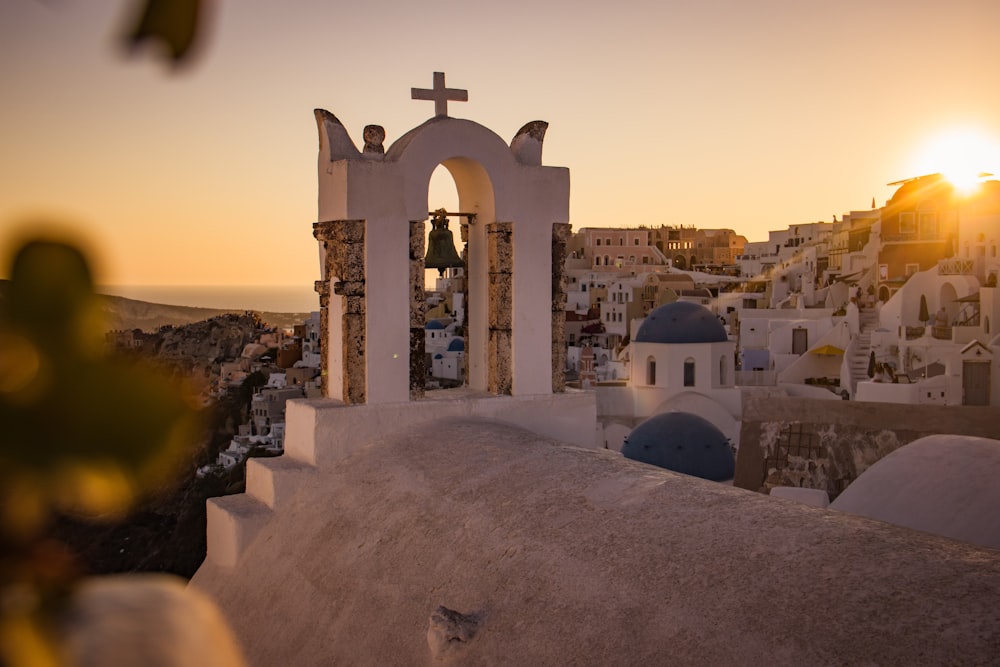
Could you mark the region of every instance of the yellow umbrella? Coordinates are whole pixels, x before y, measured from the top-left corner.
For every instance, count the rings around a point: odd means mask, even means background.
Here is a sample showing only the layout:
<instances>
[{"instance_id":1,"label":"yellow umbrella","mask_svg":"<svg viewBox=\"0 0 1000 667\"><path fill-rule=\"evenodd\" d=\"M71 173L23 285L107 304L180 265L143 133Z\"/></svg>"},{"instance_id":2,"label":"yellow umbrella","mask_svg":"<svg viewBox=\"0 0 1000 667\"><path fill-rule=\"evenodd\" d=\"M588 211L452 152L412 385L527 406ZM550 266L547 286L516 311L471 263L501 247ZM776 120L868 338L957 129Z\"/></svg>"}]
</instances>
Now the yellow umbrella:
<instances>
[{"instance_id":1,"label":"yellow umbrella","mask_svg":"<svg viewBox=\"0 0 1000 667\"><path fill-rule=\"evenodd\" d=\"M832 356L844 353L844 350L832 345L827 344L811 350L812 353L822 356Z\"/></svg>"}]
</instances>

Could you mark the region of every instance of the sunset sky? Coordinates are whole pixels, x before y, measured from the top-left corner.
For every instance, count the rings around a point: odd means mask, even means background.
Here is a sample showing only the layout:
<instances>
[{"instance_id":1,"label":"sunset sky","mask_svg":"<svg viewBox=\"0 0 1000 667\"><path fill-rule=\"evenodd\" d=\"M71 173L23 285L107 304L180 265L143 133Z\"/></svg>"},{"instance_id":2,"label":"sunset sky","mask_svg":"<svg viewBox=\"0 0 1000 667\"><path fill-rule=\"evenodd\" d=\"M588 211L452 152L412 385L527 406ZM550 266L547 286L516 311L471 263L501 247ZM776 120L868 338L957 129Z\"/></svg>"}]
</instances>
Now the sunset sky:
<instances>
[{"instance_id":1,"label":"sunset sky","mask_svg":"<svg viewBox=\"0 0 1000 667\"><path fill-rule=\"evenodd\" d=\"M469 90L469 102L449 104L450 115L482 123L508 141L527 120L549 121L542 161L571 170L571 221L574 227L675 224L732 228L756 241L791 224L825 220L887 200L889 182L944 169L954 160L1000 175L1000 3L996 0L839 0L675 0L569 1L371 0L361 3L308 0L224 0L215 7L198 60L175 73L154 57L125 58L117 41L132 3L122 0L3 0L0 4L0 243L6 256L13 231L39 219L57 221L85 235L101 260L98 281L113 284L311 284L320 271L310 224L316 220L316 106L336 114L360 147L363 125L376 122L387 129L386 145L433 115L433 103L410 100L410 87L430 88L433 71L445 71L448 86ZM436 179L432 208L455 196Z\"/></svg>"}]
</instances>

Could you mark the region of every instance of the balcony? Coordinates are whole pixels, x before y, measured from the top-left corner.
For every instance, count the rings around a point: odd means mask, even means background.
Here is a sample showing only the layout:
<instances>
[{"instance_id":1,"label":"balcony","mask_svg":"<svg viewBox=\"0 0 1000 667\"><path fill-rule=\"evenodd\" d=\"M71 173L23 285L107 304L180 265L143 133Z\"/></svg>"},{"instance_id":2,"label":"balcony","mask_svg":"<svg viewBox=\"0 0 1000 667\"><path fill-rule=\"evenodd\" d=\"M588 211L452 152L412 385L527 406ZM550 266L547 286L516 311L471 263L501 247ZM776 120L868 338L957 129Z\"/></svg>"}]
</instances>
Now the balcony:
<instances>
[{"instance_id":1,"label":"balcony","mask_svg":"<svg viewBox=\"0 0 1000 667\"><path fill-rule=\"evenodd\" d=\"M938 260L938 275L966 275L982 277L983 264L981 258L962 258L953 257L949 258Z\"/></svg>"}]
</instances>

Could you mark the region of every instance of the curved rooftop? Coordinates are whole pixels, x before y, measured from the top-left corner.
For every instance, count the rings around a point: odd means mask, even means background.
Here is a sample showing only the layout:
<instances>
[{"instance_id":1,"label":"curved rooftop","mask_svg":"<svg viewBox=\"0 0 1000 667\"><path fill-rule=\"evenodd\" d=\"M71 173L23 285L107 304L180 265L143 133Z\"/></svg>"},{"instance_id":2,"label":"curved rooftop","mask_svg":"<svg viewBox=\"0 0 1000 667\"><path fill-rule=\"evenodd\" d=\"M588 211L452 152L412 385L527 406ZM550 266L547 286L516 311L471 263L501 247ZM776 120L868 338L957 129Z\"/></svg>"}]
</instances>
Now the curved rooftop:
<instances>
[{"instance_id":1,"label":"curved rooftop","mask_svg":"<svg viewBox=\"0 0 1000 667\"><path fill-rule=\"evenodd\" d=\"M734 476L735 459L726 436L715 426L700 416L683 412L670 412L654 415L640 424L626 437L622 452L626 458L647 463L676 472L714 481L728 480Z\"/></svg>"},{"instance_id":2,"label":"curved rooftop","mask_svg":"<svg viewBox=\"0 0 1000 667\"><path fill-rule=\"evenodd\" d=\"M644 342L674 344L724 342L728 340L724 326L710 310L698 304L684 301L678 301L658 307L650 312L638 329L635 342Z\"/></svg>"},{"instance_id":3,"label":"curved rooftop","mask_svg":"<svg viewBox=\"0 0 1000 667\"><path fill-rule=\"evenodd\" d=\"M932 435L914 441L892 452L867 469L839 495L830 508L1000 550L1000 522L996 517L996 509L1000 504L1000 486L996 482L1000 472L1000 441L970 436L946 435Z\"/></svg>"}]
</instances>

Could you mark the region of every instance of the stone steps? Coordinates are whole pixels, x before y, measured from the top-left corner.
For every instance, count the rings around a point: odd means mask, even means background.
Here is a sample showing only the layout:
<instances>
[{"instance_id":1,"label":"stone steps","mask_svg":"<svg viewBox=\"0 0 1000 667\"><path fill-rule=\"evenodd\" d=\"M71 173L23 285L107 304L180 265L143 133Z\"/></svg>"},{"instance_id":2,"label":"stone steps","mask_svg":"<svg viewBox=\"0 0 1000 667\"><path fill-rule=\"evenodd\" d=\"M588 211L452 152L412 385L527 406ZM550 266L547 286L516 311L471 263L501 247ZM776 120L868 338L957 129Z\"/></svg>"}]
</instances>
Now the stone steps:
<instances>
[{"instance_id":1,"label":"stone steps","mask_svg":"<svg viewBox=\"0 0 1000 667\"><path fill-rule=\"evenodd\" d=\"M856 391L858 382L868 379L867 372L871 348L871 335L878 323L877 313L872 309L862 310L859 319L860 331L856 338L856 342L853 353L849 361L849 365L851 376L851 388L852 396Z\"/></svg>"},{"instance_id":2,"label":"stone steps","mask_svg":"<svg viewBox=\"0 0 1000 667\"><path fill-rule=\"evenodd\" d=\"M304 481L316 472L316 468L287 456L269 458L250 458L246 464L246 493L207 499L207 552L206 559L225 567L234 567L242 554L270 519L274 510L288 503L301 487Z\"/></svg>"}]
</instances>

